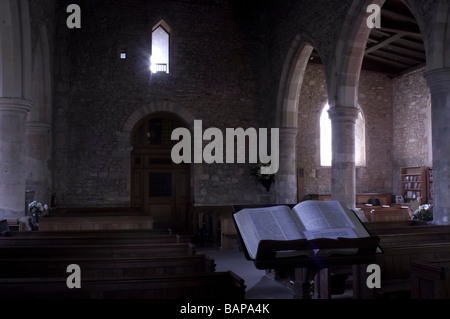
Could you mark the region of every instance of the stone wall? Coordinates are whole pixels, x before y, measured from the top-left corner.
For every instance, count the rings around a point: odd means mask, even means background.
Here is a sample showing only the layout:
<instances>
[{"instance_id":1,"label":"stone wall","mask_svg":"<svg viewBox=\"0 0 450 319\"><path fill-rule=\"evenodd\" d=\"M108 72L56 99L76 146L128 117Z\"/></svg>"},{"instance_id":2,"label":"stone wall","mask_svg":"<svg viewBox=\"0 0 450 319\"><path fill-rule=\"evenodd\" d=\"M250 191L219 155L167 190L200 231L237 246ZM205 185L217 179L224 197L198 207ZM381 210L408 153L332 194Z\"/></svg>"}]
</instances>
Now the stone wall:
<instances>
[{"instance_id":1,"label":"stone wall","mask_svg":"<svg viewBox=\"0 0 450 319\"><path fill-rule=\"evenodd\" d=\"M394 185L394 192L399 195L401 191L400 168L412 166L425 166L432 167L433 158L432 153L431 112L431 97L429 89L423 76L425 69L421 69L397 78L393 80L394 95L393 96L394 105L393 110L393 142L394 146L393 161L394 177L393 181Z\"/></svg>"},{"instance_id":2,"label":"stone wall","mask_svg":"<svg viewBox=\"0 0 450 319\"><path fill-rule=\"evenodd\" d=\"M65 14L57 14L56 30L55 83L53 188L60 205L128 205L130 189L129 147L124 126L137 109L169 111L183 118L183 114L189 114L189 119L203 120L203 127L233 128L269 127L275 123L278 93L283 66L294 39L301 34L317 49L325 62L332 55L343 22L351 1L285 1L281 3L251 1L241 2L222 0L188 1L171 0L162 2L137 0L111 2L80 0L79 4L83 11L82 29L69 31L65 26ZM357 168L357 192L392 192L396 181L392 176L400 166L408 164L408 147L397 149L400 145L410 145L412 138L402 141L396 128L399 121L405 118L393 105L399 105L408 98L393 94L391 90L402 90L401 80L391 81L381 74L364 72L361 77L359 101L366 118L367 167ZM298 167L305 170L305 193L330 193L331 173L329 168L321 168L319 162L318 118L327 98L327 88L323 69L309 67L303 87L302 97L299 109L299 128L297 160ZM250 176L251 165L217 165L197 164L192 166L193 203L200 205L272 203L276 201L276 191L268 192ZM151 75L149 71L150 40L151 28L162 18L172 27L170 75ZM64 12L70 0L57 1L57 12ZM127 60L119 60L120 49L127 52ZM170 109L160 108L159 105L171 105Z\"/></svg>"},{"instance_id":3,"label":"stone wall","mask_svg":"<svg viewBox=\"0 0 450 319\"><path fill-rule=\"evenodd\" d=\"M328 0L310 1L286 0L284 1L269 1L266 17L268 50L270 66L271 85L266 93L267 97L270 101L271 109L268 110L268 115L272 116L273 122L277 115L274 111L281 111L276 108L280 85L280 81L286 81L282 78L283 67L294 42L299 38L307 42L315 48L321 57L325 67L329 70L334 60L334 52L348 11L353 0L326 1Z\"/></svg>"},{"instance_id":4,"label":"stone wall","mask_svg":"<svg viewBox=\"0 0 450 319\"><path fill-rule=\"evenodd\" d=\"M385 75L379 73L363 71L360 80L359 103L364 115L366 123L366 167L357 167L357 193L378 192L392 192L392 83ZM299 130L297 150L297 166L304 171L305 194L331 194L331 167L320 167L320 132L319 127L320 117L327 100L327 89L325 77L322 65L310 63L306 70L300 97L299 114Z\"/></svg>"},{"instance_id":5,"label":"stone wall","mask_svg":"<svg viewBox=\"0 0 450 319\"><path fill-rule=\"evenodd\" d=\"M221 129L259 127L258 119L261 113L256 85L258 59L251 55L249 48L255 40L251 33L259 30L244 30L241 24L252 23L241 19L230 1L144 1L140 0L108 2L84 0L78 2L83 12L82 29L72 30L62 27L57 30L58 45L55 122L54 190L57 194L58 204L68 206L127 205L129 201L130 181L129 157L131 148L120 146L118 139L128 118L137 110L142 108L152 110L159 109L156 105L168 103L202 121L204 129L214 127ZM273 202L272 193L267 193L263 187L255 182L250 173L250 165L197 165L193 169L193 202L198 205L208 204L212 205L269 202ZM149 66L152 27L162 18L172 27L170 74L150 75ZM127 52L127 60L119 60L119 53L122 48ZM64 10L70 1L58 1L59 10Z\"/></svg>"}]
</instances>

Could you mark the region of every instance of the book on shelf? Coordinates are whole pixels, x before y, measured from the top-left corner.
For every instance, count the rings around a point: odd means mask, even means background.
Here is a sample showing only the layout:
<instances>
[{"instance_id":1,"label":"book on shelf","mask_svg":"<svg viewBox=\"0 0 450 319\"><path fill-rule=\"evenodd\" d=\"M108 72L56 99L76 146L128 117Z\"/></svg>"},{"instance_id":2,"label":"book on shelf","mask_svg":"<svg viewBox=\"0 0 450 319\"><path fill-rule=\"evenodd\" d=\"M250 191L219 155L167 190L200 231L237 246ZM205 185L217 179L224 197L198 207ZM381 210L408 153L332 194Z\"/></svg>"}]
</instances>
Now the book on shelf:
<instances>
[{"instance_id":1,"label":"book on shelf","mask_svg":"<svg viewBox=\"0 0 450 319\"><path fill-rule=\"evenodd\" d=\"M283 242L287 243L310 241L325 239L332 239L336 240L347 239L369 238L371 236L355 212L345 207L338 201L314 201L310 200L299 203L291 209L287 206L280 206L242 209L233 215L237 229L250 259L255 260L258 255L260 244L265 241L277 241L279 247L283 247ZM287 250L280 249L276 251L276 258L305 255L312 256L318 255L327 256L334 254L357 254L358 248L340 248L336 247L332 249L310 249L300 250L292 249L293 245L286 244ZM381 248L377 247L378 253Z\"/></svg>"}]
</instances>

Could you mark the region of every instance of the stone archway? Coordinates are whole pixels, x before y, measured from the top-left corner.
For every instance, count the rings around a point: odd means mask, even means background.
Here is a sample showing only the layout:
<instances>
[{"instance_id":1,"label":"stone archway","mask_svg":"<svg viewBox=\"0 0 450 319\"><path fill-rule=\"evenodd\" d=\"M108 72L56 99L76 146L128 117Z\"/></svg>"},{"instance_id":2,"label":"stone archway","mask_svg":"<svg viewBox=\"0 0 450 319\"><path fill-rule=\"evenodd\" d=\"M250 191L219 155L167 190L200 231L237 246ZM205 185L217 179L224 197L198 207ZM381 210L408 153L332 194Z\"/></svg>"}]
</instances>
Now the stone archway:
<instances>
[{"instance_id":1,"label":"stone archway","mask_svg":"<svg viewBox=\"0 0 450 319\"><path fill-rule=\"evenodd\" d=\"M366 1L353 1L341 30L334 55L335 61L326 66L330 109L329 114L332 121L333 138L332 189L332 199L341 201L346 207L354 208L356 195L355 137L356 121L358 117L358 94L360 74L368 38L371 31L367 25L367 7L372 4L382 5L384 0Z\"/></svg>"},{"instance_id":2,"label":"stone archway","mask_svg":"<svg viewBox=\"0 0 450 319\"><path fill-rule=\"evenodd\" d=\"M26 167L26 187L27 191L34 195L32 199L36 200L45 204L50 204L51 198L52 179L51 172L48 164L51 160L52 150L52 89L50 57L47 28L42 26L33 58L32 90L34 106L28 115L26 129L26 143L27 148Z\"/></svg>"},{"instance_id":3,"label":"stone archway","mask_svg":"<svg viewBox=\"0 0 450 319\"><path fill-rule=\"evenodd\" d=\"M298 129L298 111L301 89L303 82L304 73L314 48L311 39L304 35L298 35L294 40L290 48L283 68L281 77L277 103L276 123L280 128L280 167L277 176L277 183L276 192L278 204L290 204L295 203L302 199L299 193L299 179L302 176L297 176L297 168L296 149Z\"/></svg>"},{"instance_id":4,"label":"stone archway","mask_svg":"<svg viewBox=\"0 0 450 319\"><path fill-rule=\"evenodd\" d=\"M0 144L2 148L0 155L1 188L5 191L0 192L0 219L17 219L25 214L25 169L26 139L25 135L26 127L26 118L33 105L31 101L31 76L32 72L30 23L28 1L24 0L5 0L0 2L0 21L4 21L0 25Z\"/></svg>"},{"instance_id":5,"label":"stone archway","mask_svg":"<svg viewBox=\"0 0 450 319\"><path fill-rule=\"evenodd\" d=\"M155 218L155 227L169 227L188 228L192 223L192 218L189 214L192 201L191 187L193 174L191 165L176 165L171 162L170 153L171 147L147 146L133 147L132 138L136 133L141 124L147 125L146 121L153 119L167 119L189 129L194 122L194 118L189 112L170 101L155 101L138 109L127 119L119 136L119 144L124 152L130 154L124 162L124 169L129 172L130 205L142 207L144 211ZM152 192L152 183L162 182L165 186L165 193Z\"/></svg>"}]
</instances>

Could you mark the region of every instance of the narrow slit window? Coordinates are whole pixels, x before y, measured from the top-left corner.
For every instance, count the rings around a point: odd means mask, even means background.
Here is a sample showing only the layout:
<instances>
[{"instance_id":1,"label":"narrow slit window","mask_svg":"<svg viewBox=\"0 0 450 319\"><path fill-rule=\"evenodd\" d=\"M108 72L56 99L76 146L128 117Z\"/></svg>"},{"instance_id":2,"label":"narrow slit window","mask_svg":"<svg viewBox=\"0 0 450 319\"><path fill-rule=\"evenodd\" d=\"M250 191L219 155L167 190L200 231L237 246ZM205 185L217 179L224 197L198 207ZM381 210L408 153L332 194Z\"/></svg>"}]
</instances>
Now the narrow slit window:
<instances>
[{"instance_id":1,"label":"narrow slit window","mask_svg":"<svg viewBox=\"0 0 450 319\"><path fill-rule=\"evenodd\" d=\"M168 32L160 25L153 31L152 36L152 45L151 68L151 73L169 73L169 42L170 36Z\"/></svg>"}]
</instances>

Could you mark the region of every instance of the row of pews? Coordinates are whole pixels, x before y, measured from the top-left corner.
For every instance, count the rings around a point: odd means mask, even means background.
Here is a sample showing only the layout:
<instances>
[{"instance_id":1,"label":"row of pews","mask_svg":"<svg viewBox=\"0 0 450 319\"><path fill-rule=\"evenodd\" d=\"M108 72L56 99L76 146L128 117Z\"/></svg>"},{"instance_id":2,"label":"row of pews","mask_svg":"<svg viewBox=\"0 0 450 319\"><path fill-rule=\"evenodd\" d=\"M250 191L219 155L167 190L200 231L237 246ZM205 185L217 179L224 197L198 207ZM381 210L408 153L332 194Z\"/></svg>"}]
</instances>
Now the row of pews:
<instances>
[{"instance_id":1,"label":"row of pews","mask_svg":"<svg viewBox=\"0 0 450 319\"><path fill-rule=\"evenodd\" d=\"M354 292L354 297L364 299L388 299L435 298L450 297L450 292L447 288L450 284L450 277L447 273L448 269L443 270L444 265L450 266L450 225L428 225L411 221L399 221L395 222L369 222L364 224L372 236L379 236L383 253L376 256L375 263L380 266L381 274L381 289L362 289ZM322 274L318 279L326 282L316 284L321 288L321 298L331 298L333 293L331 277L355 275L351 267L335 267L337 268L324 270L327 275ZM440 265L433 273L434 277L430 276L430 267ZM429 268L423 265L431 265Z\"/></svg>"},{"instance_id":2,"label":"row of pews","mask_svg":"<svg viewBox=\"0 0 450 319\"><path fill-rule=\"evenodd\" d=\"M198 254L194 245L183 236L164 230L150 228L126 229L115 226L110 229L105 228L106 222L101 221L102 229L76 230L69 225L69 230L5 231L0 234L0 299L190 299L243 299L245 295L245 282L233 272L216 272L215 261L206 255ZM118 209L110 211L104 210L87 210L63 212L41 218L39 225L45 224L47 220L54 219L66 220L68 224L72 222L79 225L74 219L88 218L94 215L103 219L112 217L136 216L140 215ZM68 281L73 274L68 267L76 264L80 270L80 288L69 288Z\"/></svg>"},{"instance_id":3,"label":"row of pews","mask_svg":"<svg viewBox=\"0 0 450 319\"><path fill-rule=\"evenodd\" d=\"M378 235L380 238L380 244L383 248L383 254L378 256L376 261L382 271L382 286L377 292L379 297L384 297L394 298L400 296L414 297L423 295L423 290L427 287L413 286L414 263L418 261L424 262L446 260L450 259L450 225L429 225L408 221L407 222L385 223L373 223L366 224L372 235ZM445 279L450 283L450 278Z\"/></svg>"}]
</instances>

